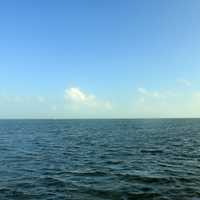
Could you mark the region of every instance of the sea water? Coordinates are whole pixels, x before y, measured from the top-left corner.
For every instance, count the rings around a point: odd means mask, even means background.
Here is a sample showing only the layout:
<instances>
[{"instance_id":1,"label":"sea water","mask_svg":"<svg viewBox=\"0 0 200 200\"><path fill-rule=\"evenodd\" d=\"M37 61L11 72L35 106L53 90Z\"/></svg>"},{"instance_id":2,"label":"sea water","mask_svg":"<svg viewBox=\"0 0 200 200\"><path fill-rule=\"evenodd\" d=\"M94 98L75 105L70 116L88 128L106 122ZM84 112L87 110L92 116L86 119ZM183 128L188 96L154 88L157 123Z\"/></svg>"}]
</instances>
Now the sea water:
<instances>
[{"instance_id":1,"label":"sea water","mask_svg":"<svg viewBox=\"0 0 200 200\"><path fill-rule=\"evenodd\" d=\"M5 200L62 200L66 199L79 200L102 200L115 199L129 200L127 199L140 200L195 200L200 199L200 119L185 119L125 120L116 120L0 120L0 199Z\"/></svg>"}]
</instances>

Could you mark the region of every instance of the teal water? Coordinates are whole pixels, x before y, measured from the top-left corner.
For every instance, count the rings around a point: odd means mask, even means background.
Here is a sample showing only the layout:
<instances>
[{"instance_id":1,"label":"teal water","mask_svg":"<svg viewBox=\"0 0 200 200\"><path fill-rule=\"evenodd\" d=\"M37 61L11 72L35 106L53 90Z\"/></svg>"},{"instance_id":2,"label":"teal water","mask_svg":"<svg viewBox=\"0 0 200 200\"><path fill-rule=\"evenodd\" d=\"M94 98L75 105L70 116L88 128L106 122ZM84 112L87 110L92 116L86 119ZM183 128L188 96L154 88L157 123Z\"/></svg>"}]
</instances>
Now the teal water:
<instances>
[{"instance_id":1,"label":"teal water","mask_svg":"<svg viewBox=\"0 0 200 200\"><path fill-rule=\"evenodd\" d=\"M122 200L135 199L144 200L196 200L200 199L200 119L160 119L158 120L0 120L0 199L5 200L61 200L66 199L79 200L106 200L111 199Z\"/></svg>"}]
</instances>

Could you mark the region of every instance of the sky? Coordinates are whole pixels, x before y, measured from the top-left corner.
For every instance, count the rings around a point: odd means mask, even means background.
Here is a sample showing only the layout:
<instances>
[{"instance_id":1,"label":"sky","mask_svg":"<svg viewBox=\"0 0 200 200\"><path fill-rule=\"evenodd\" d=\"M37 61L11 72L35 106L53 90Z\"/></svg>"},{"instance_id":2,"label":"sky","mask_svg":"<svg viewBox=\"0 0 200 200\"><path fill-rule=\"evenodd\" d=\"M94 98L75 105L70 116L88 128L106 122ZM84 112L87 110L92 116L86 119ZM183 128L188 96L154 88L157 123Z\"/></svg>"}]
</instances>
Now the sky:
<instances>
[{"instance_id":1,"label":"sky","mask_svg":"<svg viewBox=\"0 0 200 200\"><path fill-rule=\"evenodd\" d=\"M0 118L139 118L182 117L200 117L200 15L200 0L194 0L100 0L57 0L9 0L0 2L0 23L1 27L0 36Z\"/></svg>"}]
</instances>

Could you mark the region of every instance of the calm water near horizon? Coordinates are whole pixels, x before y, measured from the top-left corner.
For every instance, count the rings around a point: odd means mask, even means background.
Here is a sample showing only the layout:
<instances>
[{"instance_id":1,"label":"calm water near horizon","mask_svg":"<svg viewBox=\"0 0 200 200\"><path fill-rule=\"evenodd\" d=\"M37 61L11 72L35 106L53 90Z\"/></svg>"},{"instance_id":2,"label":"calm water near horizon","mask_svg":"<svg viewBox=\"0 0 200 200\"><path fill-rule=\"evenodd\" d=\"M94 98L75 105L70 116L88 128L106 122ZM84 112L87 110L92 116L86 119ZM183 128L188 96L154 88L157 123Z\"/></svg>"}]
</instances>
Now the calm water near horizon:
<instances>
[{"instance_id":1,"label":"calm water near horizon","mask_svg":"<svg viewBox=\"0 0 200 200\"><path fill-rule=\"evenodd\" d=\"M66 199L77 200L107 200L111 199L120 200L126 200L130 199L137 200L196 200L200 199L200 119L163 119L145 120L136 120L0 120L0 199L5 200L62 200Z\"/></svg>"}]
</instances>

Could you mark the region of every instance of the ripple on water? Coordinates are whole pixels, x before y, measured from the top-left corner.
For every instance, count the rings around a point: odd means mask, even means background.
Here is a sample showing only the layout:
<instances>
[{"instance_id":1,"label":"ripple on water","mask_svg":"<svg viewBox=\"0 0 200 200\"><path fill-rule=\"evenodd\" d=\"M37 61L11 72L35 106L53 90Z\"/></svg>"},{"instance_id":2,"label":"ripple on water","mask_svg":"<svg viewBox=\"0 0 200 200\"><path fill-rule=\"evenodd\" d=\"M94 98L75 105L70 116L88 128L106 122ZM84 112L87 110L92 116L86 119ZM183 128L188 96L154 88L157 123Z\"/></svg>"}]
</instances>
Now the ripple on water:
<instances>
[{"instance_id":1,"label":"ripple on water","mask_svg":"<svg viewBox=\"0 0 200 200\"><path fill-rule=\"evenodd\" d=\"M184 119L179 120L171 119L165 119L161 120L10 120L0 120L0 173L1 177L0 182L0 199L5 200L20 200L24 199L29 200L61 200L65 199L74 200L127 200L131 199L136 200L200 200L200 167L200 153L199 149L200 143L200 120Z\"/></svg>"}]
</instances>

